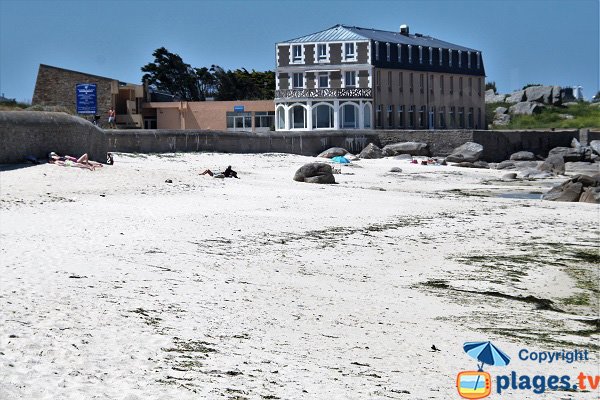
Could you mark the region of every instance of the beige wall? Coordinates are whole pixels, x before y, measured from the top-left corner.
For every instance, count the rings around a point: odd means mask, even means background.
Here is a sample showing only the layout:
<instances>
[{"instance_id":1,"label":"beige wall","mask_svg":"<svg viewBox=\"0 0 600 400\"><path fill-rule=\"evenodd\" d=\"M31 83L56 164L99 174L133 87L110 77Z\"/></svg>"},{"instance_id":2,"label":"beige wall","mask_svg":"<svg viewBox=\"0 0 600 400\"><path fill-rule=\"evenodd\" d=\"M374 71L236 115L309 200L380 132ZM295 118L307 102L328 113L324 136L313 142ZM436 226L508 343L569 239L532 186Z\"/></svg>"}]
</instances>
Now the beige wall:
<instances>
[{"instance_id":1,"label":"beige wall","mask_svg":"<svg viewBox=\"0 0 600 400\"><path fill-rule=\"evenodd\" d=\"M270 100L259 100L255 101L216 101L194 102L173 102L161 103L159 102L147 103L143 107L156 109L157 121L157 129L186 129L219 130L223 131L227 129L226 113L234 111L234 106L244 105L244 112L254 112L275 111L274 101Z\"/></svg>"}]
</instances>

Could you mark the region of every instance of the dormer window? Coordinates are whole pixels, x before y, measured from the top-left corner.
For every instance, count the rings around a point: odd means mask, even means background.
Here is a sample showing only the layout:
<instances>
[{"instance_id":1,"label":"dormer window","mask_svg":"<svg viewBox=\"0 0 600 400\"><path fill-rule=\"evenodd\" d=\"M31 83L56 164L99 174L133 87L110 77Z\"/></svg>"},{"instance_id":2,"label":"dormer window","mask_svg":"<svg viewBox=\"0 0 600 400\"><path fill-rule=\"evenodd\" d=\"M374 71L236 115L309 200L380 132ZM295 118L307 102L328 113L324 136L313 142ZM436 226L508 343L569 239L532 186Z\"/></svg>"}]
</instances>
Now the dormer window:
<instances>
[{"instance_id":1,"label":"dormer window","mask_svg":"<svg viewBox=\"0 0 600 400\"><path fill-rule=\"evenodd\" d=\"M402 49L401 44L397 44L398 57L398 61L399 63L402 62Z\"/></svg>"},{"instance_id":2,"label":"dormer window","mask_svg":"<svg viewBox=\"0 0 600 400\"><path fill-rule=\"evenodd\" d=\"M437 49L439 50L439 65L442 66L443 62L443 49L441 48Z\"/></svg>"},{"instance_id":3,"label":"dormer window","mask_svg":"<svg viewBox=\"0 0 600 400\"><path fill-rule=\"evenodd\" d=\"M379 42L375 41L375 60L378 61L379 59Z\"/></svg>"},{"instance_id":4,"label":"dormer window","mask_svg":"<svg viewBox=\"0 0 600 400\"><path fill-rule=\"evenodd\" d=\"M467 54L468 58L468 69L472 68L471 67L471 53L469 50Z\"/></svg>"},{"instance_id":5,"label":"dormer window","mask_svg":"<svg viewBox=\"0 0 600 400\"><path fill-rule=\"evenodd\" d=\"M391 61L391 54L390 47L390 43L386 43L386 59L388 62Z\"/></svg>"},{"instance_id":6,"label":"dormer window","mask_svg":"<svg viewBox=\"0 0 600 400\"><path fill-rule=\"evenodd\" d=\"M460 49L458 52L458 68L461 68L462 66L462 52Z\"/></svg>"},{"instance_id":7,"label":"dormer window","mask_svg":"<svg viewBox=\"0 0 600 400\"><path fill-rule=\"evenodd\" d=\"M422 64L423 60L423 50L422 46L419 46L419 63Z\"/></svg>"},{"instance_id":8,"label":"dormer window","mask_svg":"<svg viewBox=\"0 0 600 400\"><path fill-rule=\"evenodd\" d=\"M352 41L352 43L345 43L344 50L345 48L345 54L344 56L346 61L350 60L354 60L356 58L355 49L355 45Z\"/></svg>"},{"instance_id":9,"label":"dormer window","mask_svg":"<svg viewBox=\"0 0 600 400\"><path fill-rule=\"evenodd\" d=\"M292 48L292 62L297 63L303 62L302 61L302 46L300 45L293 45Z\"/></svg>"},{"instance_id":10,"label":"dormer window","mask_svg":"<svg viewBox=\"0 0 600 400\"><path fill-rule=\"evenodd\" d=\"M429 47L429 64L432 65L433 65L433 51L432 47Z\"/></svg>"},{"instance_id":11,"label":"dormer window","mask_svg":"<svg viewBox=\"0 0 600 400\"><path fill-rule=\"evenodd\" d=\"M408 62L411 63L412 63L412 45L408 45Z\"/></svg>"},{"instance_id":12,"label":"dormer window","mask_svg":"<svg viewBox=\"0 0 600 400\"><path fill-rule=\"evenodd\" d=\"M317 47L317 51L318 61L326 61L327 59L327 44L318 44Z\"/></svg>"},{"instance_id":13,"label":"dormer window","mask_svg":"<svg viewBox=\"0 0 600 400\"><path fill-rule=\"evenodd\" d=\"M478 52L476 53L477 57L477 69L480 69L481 61L481 57L480 52Z\"/></svg>"},{"instance_id":14,"label":"dormer window","mask_svg":"<svg viewBox=\"0 0 600 400\"><path fill-rule=\"evenodd\" d=\"M448 51L449 56L448 58L449 64L448 62L449 67L452 67L452 51L450 48Z\"/></svg>"}]
</instances>

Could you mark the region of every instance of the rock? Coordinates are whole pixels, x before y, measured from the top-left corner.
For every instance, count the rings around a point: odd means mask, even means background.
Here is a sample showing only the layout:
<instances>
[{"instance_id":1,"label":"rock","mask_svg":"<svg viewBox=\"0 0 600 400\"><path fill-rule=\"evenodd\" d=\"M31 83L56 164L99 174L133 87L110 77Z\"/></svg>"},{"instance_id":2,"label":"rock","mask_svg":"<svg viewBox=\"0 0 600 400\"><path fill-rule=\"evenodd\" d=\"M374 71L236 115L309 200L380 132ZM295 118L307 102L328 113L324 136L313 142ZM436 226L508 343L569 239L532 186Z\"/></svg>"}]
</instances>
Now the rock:
<instances>
[{"instance_id":1,"label":"rock","mask_svg":"<svg viewBox=\"0 0 600 400\"><path fill-rule=\"evenodd\" d=\"M477 143L472 142L468 142L464 144L453 150L452 154L446 157L445 161L450 162L473 162L477 161L483 152L483 146Z\"/></svg>"},{"instance_id":2,"label":"rock","mask_svg":"<svg viewBox=\"0 0 600 400\"><path fill-rule=\"evenodd\" d=\"M516 169L524 169L533 168L537 169L538 167L541 163L540 161L514 161L514 165Z\"/></svg>"},{"instance_id":3,"label":"rock","mask_svg":"<svg viewBox=\"0 0 600 400\"><path fill-rule=\"evenodd\" d=\"M360 158L369 159L383 158L384 156L382 151L379 147L372 143L369 143L361 152L359 155Z\"/></svg>"},{"instance_id":4,"label":"rock","mask_svg":"<svg viewBox=\"0 0 600 400\"><path fill-rule=\"evenodd\" d=\"M489 166L487 162L483 161L477 161L473 162L461 162L456 164L455 166L469 168L474 168L489 169Z\"/></svg>"},{"instance_id":5,"label":"rock","mask_svg":"<svg viewBox=\"0 0 600 400\"><path fill-rule=\"evenodd\" d=\"M504 180L512 180L517 178L517 173L511 172L513 173L508 173L503 175L502 178Z\"/></svg>"},{"instance_id":6,"label":"rock","mask_svg":"<svg viewBox=\"0 0 600 400\"><path fill-rule=\"evenodd\" d=\"M384 156L394 156L400 154L409 154L413 156L430 156L429 147L427 143L417 142L403 142L401 143L396 143L387 145L382 149Z\"/></svg>"},{"instance_id":7,"label":"rock","mask_svg":"<svg viewBox=\"0 0 600 400\"><path fill-rule=\"evenodd\" d=\"M496 165L496 169L500 170L505 169L514 169L515 167L515 163L512 161L506 160L501 162Z\"/></svg>"},{"instance_id":8,"label":"rock","mask_svg":"<svg viewBox=\"0 0 600 400\"><path fill-rule=\"evenodd\" d=\"M174 182L170 179L167 179L166 178L165 183L171 183Z\"/></svg>"},{"instance_id":9,"label":"rock","mask_svg":"<svg viewBox=\"0 0 600 400\"><path fill-rule=\"evenodd\" d=\"M396 173L401 173L402 171L402 169L398 167L392 167L389 171L389 172Z\"/></svg>"},{"instance_id":10,"label":"rock","mask_svg":"<svg viewBox=\"0 0 600 400\"><path fill-rule=\"evenodd\" d=\"M516 115L531 115L540 113L545 106L543 104L534 102L530 102L524 101L526 102L520 102L515 104L509 108L509 113Z\"/></svg>"},{"instance_id":11,"label":"rock","mask_svg":"<svg viewBox=\"0 0 600 400\"><path fill-rule=\"evenodd\" d=\"M498 115L502 114L506 114L508 110L508 108L504 107L497 107L495 110L495 114Z\"/></svg>"},{"instance_id":12,"label":"rock","mask_svg":"<svg viewBox=\"0 0 600 400\"><path fill-rule=\"evenodd\" d=\"M412 159L412 156L409 154L401 154L394 157L395 160L405 160Z\"/></svg>"},{"instance_id":13,"label":"rock","mask_svg":"<svg viewBox=\"0 0 600 400\"><path fill-rule=\"evenodd\" d=\"M552 188L549 192L542 196L542 200L557 201L561 201L570 202L579 201L583 189L583 185L580 183L574 183L567 181L566 186L565 184Z\"/></svg>"},{"instance_id":14,"label":"rock","mask_svg":"<svg viewBox=\"0 0 600 400\"><path fill-rule=\"evenodd\" d=\"M493 122L493 125L504 126L509 124L511 119L510 115L508 114L495 114Z\"/></svg>"},{"instance_id":15,"label":"rock","mask_svg":"<svg viewBox=\"0 0 600 400\"><path fill-rule=\"evenodd\" d=\"M561 98L561 87L559 86L553 86L552 89L552 105L558 106L559 105L562 103Z\"/></svg>"},{"instance_id":16,"label":"rock","mask_svg":"<svg viewBox=\"0 0 600 400\"><path fill-rule=\"evenodd\" d=\"M524 90L520 90L514 92L505 99L505 102L513 104L517 103L522 102L525 100L525 92Z\"/></svg>"},{"instance_id":17,"label":"rock","mask_svg":"<svg viewBox=\"0 0 600 400\"><path fill-rule=\"evenodd\" d=\"M295 181L308 183L331 184L335 183L335 179L333 174L333 170L331 165L323 163L308 163L299 168L296 172L293 178Z\"/></svg>"},{"instance_id":18,"label":"rock","mask_svg":"<svg viewBox=\"0 0 600 400\"><path fill-rule=\"evenodd\" d=\"M510 156L510 160L517 161L531 161L536 160L535 156L532 152L524 151L521 151L514 153Z\"/></svg>"},{"instance_id":19,"label":"rock","mask_svg":"<svg viewBox=\"0 0 600 400\"><path fill-rule=\"evenodd\" d=\"M573 138L571 142L571 147L576 149L580 149L582 146L580 142L575 138Z\"/></svg>"},{"instance_id":20,"label":"rock","mask_svg":"<svg viewBox=\"0 0 600 400\"><path fill-rule=\"evenodd\" d=\"M525 97L528 102L537 102L550 105L552 102L553 97L552 90L552 86L529 86L525 91Z\"/></svg>"},{"instance_id":21,"label":"rock","mask_svg":"<svg viewBox=\"0 0 600 400\"><path fill-rule=\"evenodd\" d=\"M506 97L506 95L502 94L495 94L493 89L489 89L485 91L485 103L493 103L504 102Z\"/></svg>"},{"instance_id":22,"label":"rock","mask_svg":"<svg viewBox=\"0 0 600 400\"><path fill-rule=\"evenodd\" d=\"M522 178L527 179L542 179L552 177L553 175L552 173L548 172L541 171L537 169L533 168L527 168L529 169L522 170L521 173Z\"/></svg>"},{"instance_id":23,"label":"rock","mask_svg":"<svg viewBox=\"0 0 600 400\"><path fill-rule=\"evenodd\" d=\"M324 151L317 156L317 157L328 158L332 158L338 156L345 156L348 152L346 149L338 147L333 147Z\"/></svg>"},{"instance_id":24,"label":"rock","mask_svg":"<svg viewBox=\"0 0 600 400\"><path fill-rule=\"evenodd\" d=\"M561 175L565 173L565 163L563 157L559 155L552 155L547 158L538 168L538 170L551 173L557 175L561 174Z\"/></svg>"},{"instance_id":25,"label":"rock","mask_svg":"<svg viewBox=\"0 0 600 400\"><path fill-rule=\"evenodd\" d=\"M562 119L570 120L574 119L574 116L569 114L558 114L558 116Z\"/></svg>"},{"instance_id":26,"label":"rock","mask_svg":"<svg viewBox=\"0 0 600 400\"><path fill-rule=\"evenodd\" d=\"M587 187L589 188L585 188L581 195L578 202L582 202L600 204L600 187Z\"/></svg>"},{"instance_id":27,"label":"rock","mask_svg":"<svg viewBox=\"0 0 600 400\"><path fill-rule=\"evenodd\" d=\"M600 155L600 140L592 140L589 146L593 152L599 155Z\"/></svg>"},{"instance_id":28,"label":"rock","mask_svg":"<svg viewBox=\"0 0 600 400\"><path fill-rule=\"evenodd\" d=\"M580 174L585 175L593 175L600 172L599 165L594 163L582 161L576 162L565 162L565 170L567 174L574 175Z\"/></svg>"},{"instance_id":29,"label":"rock","mask_svg":"<svg viewBox=\"0 0 600 400\"><path fill-rule=\"evenodd\" d=\"M548 156L557 155L561 156L565 162L585 161L588 160L589 162L591 155L591 151L589 147L580 146L579 148L565 147L557 147L550 150Z\"/></svg>"}]
</instances>

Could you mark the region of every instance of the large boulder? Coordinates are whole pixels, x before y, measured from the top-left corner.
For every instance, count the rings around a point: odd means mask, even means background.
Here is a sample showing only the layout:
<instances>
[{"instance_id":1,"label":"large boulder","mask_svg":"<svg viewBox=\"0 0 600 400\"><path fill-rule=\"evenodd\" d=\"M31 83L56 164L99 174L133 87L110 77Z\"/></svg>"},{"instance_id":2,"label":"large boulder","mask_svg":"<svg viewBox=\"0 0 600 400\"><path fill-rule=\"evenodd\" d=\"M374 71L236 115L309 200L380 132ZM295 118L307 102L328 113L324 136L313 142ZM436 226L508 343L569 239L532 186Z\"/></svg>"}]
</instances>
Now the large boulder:
<instances>
[{"instance_id":1,"label":"large boulder","mask_svg":"<svg viewBox=\"0 0 600 400\"><path fill-rule=\"evenodd\" d=\"M472 142L468 142L454 149L452 153L444 159L448 162L454 162L458 163L463 162L473 162L477 161L483 152L483 146L477 143Z\"/></svg>"},{"instance_id":2,"label":"large boulder","mask_svg":"<svg viewBox=\"0 0 600 400\"><path fill-rule=\"evenodd\" d=\"M581 195L579 199L579 202L593 203L600 204L600 187L589 187L585 188Z\"/></svg>"},{"instance_id":3,"label":"large boulder","mask_svg":"<svg viewBox=\"0 0 600 400\"><path fill-rule=\"evenodd\" d=\"M509 114L495 114L494 116L493 125L502 126L508 125L510 122L511 118Z\"/></svg>"},{"instance_id":4,"label":"large boulder","mask_svg":"<svg viewBox=\"0 0 600 400\"><path fill-rule=\"evenodd\" d=\"M369 143L361 152L359 155L360 158L368 159L372 159L383 158L384 156L383 152L382 151L379 147L372 143Z\"/></svg>"},{"instance_id":5,"label":"large boulder","mask_svg":"<svg viewBox=\"0 0 600 400\"><path fill-rule=\"evenodd\" d=\"M387 145L382 149L384 156L394 156L402 154L409 154L412 156L429 156L430 154L429 147L427 143L417 142L404 142L400 143L396 143Z\"/></svg>"},{"instance_id":6,"label":"large boulder","mask_svg":"<svg viewBox=\"0 0 600 400\"><path fill-rule=\"evenodd\" d=\"M583 202L600 203L600 173L593 176L583 175L577 175L559 185L554 187L542 197L545 200L556 201L579 202Z\"/></svg>"},{"instance_id":7,"label":"large boulder","mask_svg":"<svg viewBox=\"0 0 600 400\"><path fill-rule=\"evenodd\" d=\"M333 174L333 170L331 165L323 163L308 163L299 168L296 172L293 178L295 181L308 183L331 184L335 183L335 179Z\"/></svg>"},{"instance_id":8,"label":"large boulder","mask_svg":"<svg viewBox=\"0 0 600 400\"><path fill-rule=\"evenodd\" d=\"M514 92L507 97L506 96L505 102L513 104L517 103L522 102L525 100L525 92L524 90L520 90Z\"/></svg>"},{"instance_id":9,"label":"large boulder","mask_svg":"<svg viewBox=\"0 0 600 400\"><path fill-rule=\"evenodd\" d=\"M589 147L585 146L581 146L577 147L555 147L549 151L548 157L555 155L561 156L565 162L589 161L591 157L591 152Z\"/></svg>"},{"instance_id":10,"label":"large boulder","mask_svg":"<svg viewBox=\"0 0 600 400\"><path fill-rule=\"evenodd\" d=\"M561 100L561 87L559 86L553 86L552 89L552 104L556 106L560 105L562 101Z\"/></svg>"},{"instance_id":11,"label":"large boulder","mask_svg":"<svg viewBox=\"0 0 600 400\"><path fill-rule=\"evenodd\" d=\"M600 155L600 140L592 140L589 146L594 153Z\"/></svg>"},{"instance_id":12,"label":"large boulder","mask_svg":"<svg viewBox=\"0 0 600 400\"><path fill-rule=\"evenodd\" d=\"M497 115L502 114L506 114L508 110L506 107L497 107L495 110L495 114Z\"/></svg>"},{"instance_id":13,"label":"large boulder","mask_svg":"<svg viewBox=\"0 0 600 400\"><path fill-rule=\"evenodd\" d=\"M529 86L525 91L525 97L528 102L537 102L550 105L552 102L552 86Z\"/></svg>"},{"instance_id":14,"label":"large boulder","mask_svg":"<svg viewBox=\"0 0 600 400\"><path fill-rule=\"evenodd\" d=\"M538 168L539 170L545 172L549 172L556 175L563 175L565 172L565 163L563 157L559 155L550 155Z\"/></svg>"},{"instance_id":15,"label":"large boulder","mask_svg":"<svg viewBox=\"0 0 600 400\"><path fill-rule=\"evenodd\" d=\"M531 152L525 151L520 151L515 153L514 153L510 156L510 160L517 161L532 161L536 160L536 159L535 155Z\"/></svg>"},{"instance_id":16,"label":"large boulder","mask_svg":"<svg viewBox=\"0 0 600 400\"><path fill-rule=\"evenodd\" d=\"M496 94L493 89L489 89L485 91L485 103L493 103L504 102L506 95L502 94Z\"/></svg>"},{"instance_id":17,"label":"large boulder","mask_svg":"<svg viewBox=\"0 0 600 400\"><path fill-rule=\"evenodd\" d=\"M338 156L343 156L349 153L346 149L338 147L333 147L324 151L317 156L317 157L328 158L332 158Z\"/></svg>"},{"instance_id":18,"label":"large boulder","mask_svg":"<svg viewBox=\"0 0 600 400\"><path fill-rule=\"evenodd\" d=\"M509 108L509 113L516 115L531 115L540 113L545 106L540 103L524 101L525 102L520 102L515 104Z\"/></svg>"}]
</instances>

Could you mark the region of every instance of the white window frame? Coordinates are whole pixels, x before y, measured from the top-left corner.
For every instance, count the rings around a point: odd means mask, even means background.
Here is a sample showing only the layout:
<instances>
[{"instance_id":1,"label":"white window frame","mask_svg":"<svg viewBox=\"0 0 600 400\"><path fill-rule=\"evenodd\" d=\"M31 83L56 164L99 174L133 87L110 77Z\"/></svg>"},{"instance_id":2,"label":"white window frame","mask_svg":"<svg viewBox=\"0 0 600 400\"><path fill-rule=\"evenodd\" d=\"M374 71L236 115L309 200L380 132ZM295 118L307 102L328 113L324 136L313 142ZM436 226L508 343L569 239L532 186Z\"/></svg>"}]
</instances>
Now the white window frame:
<instances>
[{"instance_id":1,"label":"white window frame","mask_svg":"<svg viewBox=\"0 0 600 400\"><path fill-rule=\"evenodd\" d=\"M433 51L432 47L430 47L428 48L429 52L429 65L433 65Z\"/></svg>"},{"instance_id":2,"label":"white window frame","mask_svg":"<svg viewBox=\"0 0 600 400\"><path fill-rule=\"evenodd\" d=\"M300 72L296 72L298 73L292 73L292 89L304 89L305 87L305 80L304 73ZM301 81L302 85L300 86L296 85L296 77L299 76L300 76Z\"/></svg>"},{"instance_id":3,"label":"white window frame","mask_svg":"<svg viewBox=\"0 0 600 400\"><path fill-rule=\"evenodd\" d=\"M343 48L344 50L344 56L343 61L349 62L350 61L356 61L357 57L357 51L356 47L357 47L355 42L344 42ZM348 45L352 45L352 53L348 53Z\"/></svg>"},{"instance_id":4,"label":"white window frame","mask_svg":"<svg viewBox=\"0 0 600 400\"><path fill-rule=\"evenodd\" d=\"M397 48L398 54L397 60L400 64L402 61L402 46L401 44L397 44Z\"/></svg>"},{"instance_id":5,"label":"white window frame","mask_svg":"<svg viewBox=\"0 0 600 400\"><path fill-rule=\"evenodd\" d=\"M390 43L386 43L386 59L388 62L391 61L391 52Z\"/></svg>"},{"instance_id":6,"label":"white window frame","mask_svg":"<svg viewBox=\"0 0 600 400\"><path fill-rule=\"evenodd\" d=\"M344 81L344 87L350 88L354 88L357 87L356 80L356 71L344 71L343 77ZM350 74L354 81L353 85L349 83L348 76L347 74Z\"/></svg>"},{"instance_id":7,"label":"white window frame","mask_svg":"<svg viewBox=\"0 0 600 400\"><path fill-rule=\"evenodd\" d=\"M290 47L290 64L303 64L304 62L304 46L301 44L292 44ZM300 58L296 61L294 52L296 48L300 48Z\"/></svg>"},{"instance_id":8,"label":"white window frame","mask_svg":"<svg viewBox=\"0 0 600 400\"><path fill-rule=\"evenodd\" d=\"M329 72L319 72L316 74L317 80L317 88L329 88L330 86L330 77ZM327 78L327 82L326 86L321 86L321 77L325 77Z\"/></svg>"},{"instance_id":9,"label":"white window frame","mask_svg":"<svg viewBox=\"0 0 600 400\"><path fill-rule=\"evenodd\" d=\"M327 43L318 43L317 45L316 43L317 55L317 62L321 63L330 61L329 60L329 47ZM320 50L321 48L325 48L325 53L323 58L321 58Z\"/></svg>"}]
</instances>

